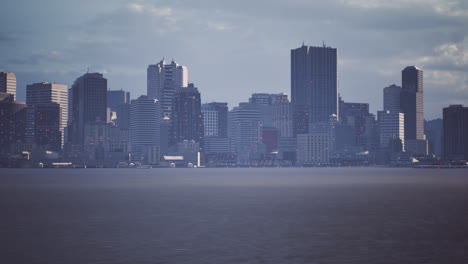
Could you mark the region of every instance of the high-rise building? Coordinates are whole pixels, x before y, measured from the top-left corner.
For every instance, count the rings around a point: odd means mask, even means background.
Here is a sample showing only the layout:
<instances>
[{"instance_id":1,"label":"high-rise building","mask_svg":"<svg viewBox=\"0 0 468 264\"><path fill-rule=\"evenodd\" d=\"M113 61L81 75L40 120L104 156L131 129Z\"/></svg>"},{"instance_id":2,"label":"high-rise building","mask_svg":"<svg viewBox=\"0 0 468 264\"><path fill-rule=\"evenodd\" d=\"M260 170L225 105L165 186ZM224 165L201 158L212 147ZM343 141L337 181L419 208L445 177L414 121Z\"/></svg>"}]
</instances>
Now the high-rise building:
<instances>
[{"instance_id":1,"label":"high-rise building","mask_svg":"<svg viewBox=\"0 0 468 264\"><path fill-rule=\"evenodd\" d=\"M70 90L71 94L70 110L71 111L68 131L69 135L68 139L71 144L75 145L84 146L86 134L85 136L85 126L107 124L107 80L99 73L87 73L76 79Z\"/></svg>"},{"instance_id":2,"label":"high-rise building","mask_svg":"<svg viewBox=\"0 0 468 264\"><path fill-rule=\"evenodd\" d=\"M161 109L160 102L155 98L147 96L141 96L137 99L131 101L130 108L130 120L129 137L131 148L132 160L147 163L154 163L155 158L153 157L156 149L159 154L161 142L160 138L161 118Z\"/></svg>"},{"instance_id":3,"label":"high-rise building","mask_svg":"<svg viewBox=\"0 0 468 264\"><path fill-rule=\"evenodd\" d=\"M212 132L217 135L216 136L220 137L224 137L223 138L228 136L228 107L227 103L219 102L213 102L211 103L207 103L202 105L202 112L207 111L215 111L216 113L217 114L211 113L211 114L213 118L215 114L216 115L216 119L215 121L212 117L211 121L207 119L207 122L211 122L212 126L212 129L214 129L214 124L216 124L216 131L218 132ZM207 135L206 131L205 130L205 135Z\"/></svg>"},{"instance_id":4,"label":"high-rise building","mask_svg":"<svg viewBox=\"0 0 468 264\"><path fill-rule=\"evenodd\" d=\"M121 90L108 90L107 93L107 107L111 109L110 110L114 112L118 112L118 109L120 105L125 104L129 104L130 102L130 92L128 92Z\"/></svg>"},{"instance_id":5,"label":"high-rise building","mask_svg":"<svg viewBox=\"0 0 468 264\"><path fill-rule=\"evenodd\" d=\"M26 98L26 102L29 108L28 112L27 135L30 140L35 139L34 132L34 121L33 117L37 115L32 111L35 109L40 109L38 108L34 108L35 105L40 105L49 104L53 103L58 105L59 109L60 117L55 118L60 120L59 128L61 133L61 144L65 143L64 142L64 131L67 125L68 121L68 89L67 85L52 83L43 82L41 83L36 83L27 85ZM48 110L48 115L49 121L47 122L52 122L52 114L54 106L50 106L51 109Z\"/></svg>"},{"instance_id":6,"label":"high-rise building","mask_svg":"<svg viewBox=\"0 0 468 264\"><path fill-rule=\"evenodd\" d=\"M305 106L308 110L308 117L311 124L319 122L327 122L332 115L339 115L338 106L338 89L337 66L337 49L325 46L321 47L306 46L302 45L301 47L291 50L291 103L293 104L295 111L300 111ZM301 122L293 124L302 126ZM297 113L294 114L298 116L304 116Z\"/></svg>"},{"instance_id":7,"label":"high-rise building","mask_svg":"<svg viewBox=\"0 0 468 264\"><path fill-rule=\"evenodd\" d=\"M426 121L425 122L425 133L427 138L429 142L429 152L430 154L434 154L440 157L443 153L442 149L443 131L443 120L440 118L432 120Z\"/></svg>"},{"instance_id":8,"label":"high-rise building","mask_svg":"<svg viewBox=\"0 0 468 264\"><path fill-rule=\"evenodd\" d=\"M451 105L443 109L443 148L444 158L450 161L455 160L464 160L468 161L468 107L464 107L463 105Z\"/></svg>"},{"instance_id":9,"label":"high-rise building","mask_svg":"<svg viewBox=\"0 0 468 264\"><path fill-rule=\"evenodd\" d=\"M60 104L51 102L52 103L36 104L28 105L27 128L30 128L30 142L46 148L46 150L55 151L57 152L61 150L62 142L62 127L61 116L62 118L61 110L63 109Z\"/></svg>"},{"instance_id":10,"label":"high-rise building","mask_svg":"<svg viewBox=\"0 0 468 264\"><path fill-rule=\"evenodd\" d=\"M229 136L231 140L231 151L236 154L239 162L243 163L247 163L251 161L251 159L255 158L259 152L260 146L262 142L261 135L261 126L260 111L249 103L240 103L238 107L234 107L229 114Z\"/></svg>"},{"instance_id":11,"label":"high-rise building","mask_svg":"<svg viewBox=\"0 0 468 264\"><path fill-rule=\"evenodd\" d=\"M11 145L15 143L24 142L25 138L26 116L26 104L22 103L14 102L14 95L9 95L4 97L0 97L0 156L3 155L9 154Z\"/></svg>"},{"instance_id":12,"label":"high-rise building","mask_svg":"<svg viewBox=\"0 0 468 264\"><path fill-rule=\"evenodd\" d=\"M398 112L402 112L400 105L400 100L402 88L401 87L394 84L391 85L383 89L383 101L384 111Z\"/></svg>"},{"instance_id":13,"label":"high-rise building","mask_svg":"<svg viewBox=\"0 0 468 264\"><path fill-rule=\"evenodd\" d=\"M168 65L164 59L158 63L153 65L149 65L147 69L147 96L158 99L161 103L163 116L171 117L172 113L172 105L175 93L176 93L176 88L184 87L188 87L188 72L187 67L177 64L174 60Z\"/></svg>"},{"instance_id":14,"label":"high-rise building","mask_svg":"<svg viewBox=\"0 0 468 264\"><path fill-rule=\"evenodd\" d=\"M389 147L389 143L393 140L401 140L402 145L404 149L405 136L404 115L403 113L392 112L388 111L378 111L379 134L380 136L380 147L384 149Z\"/></svg>"},{"instance_id":15,"label":"high-rise building","mask_svg":"<svg viewBox=\"0 0 468 264\"><path fill-rule=\"evenodd\" d=\"M276 128L279 133L279 137L292 137L292 116L291 105L288 99L288 94L283 93L275 95L274 100L272 103L272 126Z\"/></svg>"},{"instance_id":16,"label":"high-rise building","mask_svg":"<svg viewBox=\"0 0 468 264\"><path fill-rule=\"evenodd\" d=\"M16 77L14 73L8 72L0 72L0 93L5 93L12 94L16 100Z\"/></svg>"},{"instance_id":17,"label":"high-rise building","mask_svg":"<svg viewBox=\"0 0 468 264\"><path fill-rule=\"evenodd\" d=\"M402 87L400 99L400 104L401 112L404 113L405 119L405 139L425 140L424 129L423 102L423 71L415 66L407 66L402 72Z\"/></svg>"},{"instance_id":18,"label":"high-rise building","mask_svg":"<svg viewBox=\"0 0 468 264\"><path fill-rule=\"evenodd\" d=\"M201 100L199 90L191 83L185 88L178 88L173 101L172 130L172 145L185 140L193 140L196 142L201 143L201 148L204 134L203 129L203 122L201 108Z\"/></svg>"}]
</instances>

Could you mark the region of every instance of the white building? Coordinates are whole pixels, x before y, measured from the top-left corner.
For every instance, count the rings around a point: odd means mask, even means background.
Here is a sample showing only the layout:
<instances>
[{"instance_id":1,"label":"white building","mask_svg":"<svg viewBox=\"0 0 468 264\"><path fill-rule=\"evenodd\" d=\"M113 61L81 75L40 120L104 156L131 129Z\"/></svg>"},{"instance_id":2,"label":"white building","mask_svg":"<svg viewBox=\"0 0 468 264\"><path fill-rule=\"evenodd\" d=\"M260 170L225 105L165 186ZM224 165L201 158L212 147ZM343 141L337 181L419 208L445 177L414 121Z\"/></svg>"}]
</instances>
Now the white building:
<instances>
[{"instance_id":1,"label":"white building","mask_svg":"<svg viewBox=\"0 0 468 264\"><path fill-rule=\"evenodd\" d=\"M161 110L159 100L146 96L141 96L137 99L131 101L130 108L130 124L129 131L130 149L133 160L142 160L147 163L151 160L154 164L154 158L156 152L159 156L160 140ZM147 154L151 152L151 156Z\"/></svg>"},{"instance_id":2,"label":"white building","mask_svg":"<svg viewBox=\"0 0 468 264\"><path fill-rule=\"evenodd\" d=\"M309 134L301 134L297 135L297 162L304 164L319 164L329 163L330 158L331 146L331 136L327 133L311 133Z\"/></svg>"},{"instance_id":3,"label":"white building","mask_svg":"<svg viewBox=\"0 0 468 264\"><path fill-rule=\"evenodd\" d=\"M162 111L163 115L171 117L172 109L172 101L175 94L176 88L188 86L188 72L187 67L177 64L174 60L168 65L164 59L158 63L153 65L149 65L147 69L147 94L149 97L158 99L161 103Z\"/></svg>"},{"instance_id":4,"label":"white building","mask_svg":"<svg viewBox=\"0 0 468 264\"><path fill-rule=\"evenodd\" d=\"M405 149L404 145L405 141L404 137L405 133L404 128L404 115L403 113L387 111L378 111L378 117L380 140L380 148L384 148L388 147L390 140L395 139L400 139L402 143L404 149Z\"/></svg>"},{"instance_id":5,"label":"white building","mask_svg":"<svg viewBox=\"0 0 468 264\"><path fill-rule=\"evenodd\" d=\"M14 73L8 72L0 72L0 93L6 93L14 95L15 101L16 99L16 77Z\"/></svg>"}]
</instances>

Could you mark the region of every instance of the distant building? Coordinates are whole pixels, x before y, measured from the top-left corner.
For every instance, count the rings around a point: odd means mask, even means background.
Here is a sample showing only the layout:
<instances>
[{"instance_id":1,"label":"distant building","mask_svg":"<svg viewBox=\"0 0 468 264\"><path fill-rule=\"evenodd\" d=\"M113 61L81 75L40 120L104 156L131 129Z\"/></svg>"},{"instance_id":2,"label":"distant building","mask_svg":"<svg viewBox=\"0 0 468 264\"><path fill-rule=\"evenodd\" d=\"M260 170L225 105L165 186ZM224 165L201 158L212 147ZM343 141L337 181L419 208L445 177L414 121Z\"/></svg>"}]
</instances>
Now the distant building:
<instances>
[{"instance_id":1,"label":"distant building","mask_svg":"<svg viewBox=\"0 0 468 264\"><path fill-rule=\"evenodd\" d=\"M203 123L201 107L201 101L200 94L197 88L191 83L185 88L178 88L175 95L172 108L173 112L172 121L172 141L174 145L185 140L193 140L202 146L204 134L203 129Z\"/></svg>"},{"instance_id":2,"label":"distant building","mask_svg":"<svg viewBox=\"0 0 468 264\"><path fill-rule=\"evenodd\" d=\"M284 93L279 94L275 95L275 99L272 103L272 126L278 130L280 137L292 137L293 133L293 121L292 110L291 105L288 99L288 95Z\"/></svg>"},{"instance_id":3,"label":"distant building","mask_svg":"<svg viewBox=\"0 0 468 264\"><path fill-rule=\"evenodd\" d=\"M443 133L443 120L440 118L432 120L426 121L425 122L425 133L427 138L429 142L429 153L437 155L437 156L441 157L443 153L442 147Z\"/></svg>"},{"instance_id":4,"label":"distant building","mask_svg":"<svg viewBox=\"0 0 468 264\"><path fill-rule=\"evenodd\" d=\"M400 99L400 104L401 112L404 113L405 119L405 139L412 139L425 140L424 129L423 102L423 71L415 66L407 66L402 72L402 87Z\"/></svg>"},{"instance_id":5,"label":"distant building","mask_svg":"<svg viewBox=\"0 0 468 264\"><path fill-rule=\"evenodd\" d=\"M67 127L68 137L68 145L66 149L67 157L80 163L90 164L94 162L100 163L104 158L104 150L107 137L107 80L99 73L87 73L76 79L69 92L69 97L71 100L69 108L71 112L69 116L69 126Z\"/></svg>"},{"instance_id":6,"label":"distant building","mask_svg":"<svg viewBox=\"0 0 468 264\"><path fill-rule=\"evenodd\" d=\"M111 111L116 112L118 111L119 106L130 103L130 92L128 92L121 90L108 90L107 93L107 107L111 109Z\"/></svg>"},{"instance_id":7,"label":"distant building","mask_svg":"<svg viewBox=\"0 0 468 264\"><path fill-rule=\"evenodd\" d=\"M464 107L463 105L451 105L443 109L443 148L444 158L450 161L455 160L464 160L468 161L468 107Z\"/></svg>"},{"instance_id":8,"label":"distant building","mask_svg":"<svg viewBox=\"0 0 468 264\"><path fill-rule=\"evenodd\" d=\"M61 135L61 146L64 142L64 134L68 121L68 89L67 85L43 82L41 83L36 83L27 85L26 98L26 102L29 109L28 114L27 135L31 141L35 137L34 132L34 121L33 116L37 116L33 110L40 108L35 108L36 105L53 104L57 104L59 108L59 112L60 116L55 118L52 117L52 109L56 106L50 106L48 114L49 120L46 122L52 122L52 119L59 120L59 128Z\"/></svg>"},{"instance_id":9,"label":"distant building","mask_svg":"<svg viewBox=\"0 0 468 264\"><path fill-rule=\"evenodd\" d=\"M132 160L149 164L154 164L156 154L160 155L160 147L161 143L160 139L161 117L161 106L158 100L148 96L141 96L137 99L131 101L130 108L130 125L129 129L130 151L132 156Z\"/></svg>"},{"instance_id":10,"label":"distant building","mask_svg":"<svg viewBox=\"0 0 468 264\"><path fill-rule=\"evenodd\" d=\"M32 138L29 142L37 144L39 146L43 146L46 150L58 152L61 150L62 142L62 124L61 120L62 114L61 112L62 108L60 104L54 103L48 103L44 104L36 104L28 105L28 115L32 115L26 119L30 122L26 125L32 129L31 133Z\"/></svg>"},{"instance_id":11,"label":"distant building","mask_svg":"<svg viewBox=\"0 0 468 264\"><path fill-rule=\"evenodd\" d=\"M291 50L291 102L297 111L303 110L304 105L308 111L309 123L323 122L327 122L331 115L339 115L338 106L338 88L337 65L337 49L325 46L321 47L306 46L302 45L301 47ZM302 122L293 124L302 127ZM297 117L303 114L296 113ZM301 130L299 127L294 130Z\"/></svg>"},{"instance_id":12,"label":"distant building","mask_svg":"<svg viewBox=\"0 0 468 264\"><path fill-rule=\"evenodd\" d=\"M255 107L248 103L240 103L239 107L235 107L230 111L229 115L229 136L231 140L231 144L232 152L236 154L239 162L242 163L249 163L252 159L256 158L259 153L261 141L261 126L260 111Z\"/></svg>"},{"instance_id":13,"label":"distant building","mask_svg":"<svg viewBox=\"0 0 468 264\"><path fill-rule=\"evenodd\" d=\"M204 127L204 132L205 136L210 136L227 137L228 131L228 108L227 103L215 102L210 103L202 104L202 108Z\"/></svg>"},{"instance_id":14,"label":"distant building","mask_svg":"<svg viewBox=\"0 0 468 264\"><path fill-rule=\"evenodd\" d=\"M172 114L172 104L177 88L188 86L188 72L187 67L177 64L174 60L169 64L163 59L158 63L153 65L149 65L147 69L147 96L158 99L161 104L163 117L167 117L171 118Z\"/></svg>"},{"instance_id":15,"label":"distant building","mask_svg":"<svg viewBox=\"0 0 468 264\"><path fill-rule=\"evenodd\" d=\"M301 134L297 136L297 162L303 165L323 164L327 164L330 160L331 148L331 139L329 135L325 133L312 133L308 134Z\"/></svg>"},{"instance_id":16,"label":"distant building","mask_svg":"<svg viewBox=\"0 0 468 264\"><path fill-rule=\"evenodd\" d=\"M273 127L266 127L262 126L261 133L262 131L262 143L265 145L266 149L266 153L271 153L278 150L278 142L279 134L277 129Z\"/></svg>"},{"instance_id":17,"label":"distant building","mask_svg":"<svg viewBox=\"0 0 468 264\"><path fill-rule=\"evenodd\" d=\"M8 72L0 72L0 93L5 93L10 94L14 96L14 99L16 99L16 89L17 91L16 77L14 73Z\"/></svg>"},{"instance_id":18,"label":"distant building","mask_svg":"<svg viewBox=\"0 0 468 264\"><path fill-rule=\"evenodd\" d=\"M404 137L405 133L404 118L404 113L399 113L387 111L378 111L378 118L380 141L380 147L384 149L389 147L389 144L391 140L397 139L401 140L404 148Z\"/></svg>"},{"instance_id":19,"label":"distant building","mask_svg":"<svg viewBox=\"0 0 468 264\"><path fill-rule=\"evenodd\" d=\"M10 154L10 149L12 145L16 143L20 143L25 141L26 115L26 104L22 103L14 102L14 95L7 96L9 97L4 97L2 101L0 101L0 156Z\"/></svg>"},{"instance_id":20,"label":"distant building","mask_svg":"<svg viewBox=\"0 0 468 264\"><path fill-rule=\"evenodd\" d=\"M398 112L402 112L400 105L400 101L402 89L401 87L394 84L391 85L383 89L383 99L384 111Z\"/></svg>"}]
</instances>

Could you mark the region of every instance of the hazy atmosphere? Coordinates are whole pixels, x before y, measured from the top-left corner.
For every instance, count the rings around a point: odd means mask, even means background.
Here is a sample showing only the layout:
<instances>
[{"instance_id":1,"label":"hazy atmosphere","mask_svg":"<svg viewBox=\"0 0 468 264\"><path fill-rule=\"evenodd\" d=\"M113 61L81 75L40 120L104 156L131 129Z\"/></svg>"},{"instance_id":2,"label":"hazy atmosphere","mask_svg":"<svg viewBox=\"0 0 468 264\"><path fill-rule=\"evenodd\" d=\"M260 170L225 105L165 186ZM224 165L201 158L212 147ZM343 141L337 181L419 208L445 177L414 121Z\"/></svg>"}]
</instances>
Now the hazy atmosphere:
<instances>
[{"instance_id":1,"label":"hazy atmosphere","mask_svg":"<svg viewBox=\"0 0 468 264\"><path fill-rule=\"evenodd\" d=\"M303 44L319 46L323 43L338 49L339 75L339 93L347 102L369 102L372 113L382 108L382 89L391 84L401 85L401 70L408 65L415 65L424 70L424 114L427 119L439 118L442 114L442 108L454 103L467 103L468 97L468 1L426 0L365 1L361 0L320 1L293 0L285 1L217 1L213 0L193 1L95 1L23 0L3 1L0 22L0 71L15 72L18 82L18 100L24 101L26 84L44 81L63 83L69 85L89 68L89 72L102 72L109 81L108 88L130 90L133 99L146 92L146 69L149 64L156 63L163 57L175 60L189 69L189 81L195 83L203 95L203 102L226 101L231 107L247 99L253 92L290 93L290 50Z\"/></svg>"}]
</instances>

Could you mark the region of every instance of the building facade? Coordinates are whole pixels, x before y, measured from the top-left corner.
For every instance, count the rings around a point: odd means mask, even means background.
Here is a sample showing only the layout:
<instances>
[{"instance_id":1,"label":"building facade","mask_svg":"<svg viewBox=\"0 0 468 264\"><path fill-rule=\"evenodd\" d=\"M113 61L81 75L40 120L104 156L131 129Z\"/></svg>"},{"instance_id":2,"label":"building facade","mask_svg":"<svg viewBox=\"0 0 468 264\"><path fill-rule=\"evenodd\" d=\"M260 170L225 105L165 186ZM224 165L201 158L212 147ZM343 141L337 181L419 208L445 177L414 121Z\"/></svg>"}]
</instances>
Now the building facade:
<instances>
[{"instance_id":1,"label":"building facade","mask_svg":"<svg viewBox=\"0 0 468 264\"><path fill-rule=\"evenodd\" d=\"M443 109L443 150L444 158L449 161L460 160L464 160L468 161L468 107L464 107L463 105L451 105Z\"/></svg>"},{"instance_id":2,"label":"building facade","mask_svg":"<svg viewBox=\"0 0 468 264\"><path fill-rule=\"evenodd\" d=\"M17 87L16 82L16 77L14 73L8 72L0 72L0 93L7 93L13 95L16 100L16 91Z\"/></svg>"}]
</instances>

